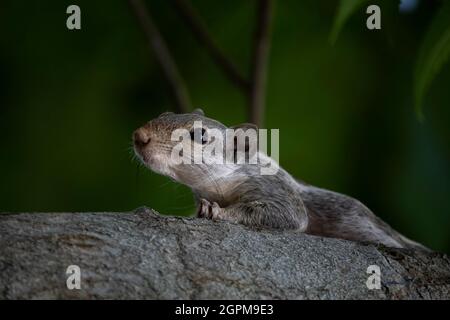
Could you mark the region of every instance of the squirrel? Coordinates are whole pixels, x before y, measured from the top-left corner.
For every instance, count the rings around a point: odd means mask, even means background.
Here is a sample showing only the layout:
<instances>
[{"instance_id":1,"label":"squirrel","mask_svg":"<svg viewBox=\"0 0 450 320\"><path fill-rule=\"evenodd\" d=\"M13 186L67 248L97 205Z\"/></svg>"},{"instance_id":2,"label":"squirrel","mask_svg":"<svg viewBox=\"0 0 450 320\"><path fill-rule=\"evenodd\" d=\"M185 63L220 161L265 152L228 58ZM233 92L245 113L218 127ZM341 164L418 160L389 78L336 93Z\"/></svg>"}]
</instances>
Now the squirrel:
<instances>
[{"instance_id":1,"label":"squirrel","mask_svg":"<svg viewBox=\"0 0 450 320\"><path fill-rule=\"evenodd\" d=\"M316 187L295 179L286 171L280 167L274 175L261 175L259 169L259 165L230 163L225 164L205 163L175 163L171 157L173 149L178 142L172 140L172 132L177 129L187 129L191 134L191 145L200 144L202 148L209 143L203 128L199 139L194 138L193 129L195 121L201 121L203 127L224 132L228 128L216 120L206 117L201 109L196 109L192 113L178 114L166 112L137 129L133 134L133 142L135 154L144 165L153 171L166 176L191 188L198 206L197 217L215 220L224 220L252 227L285 230L292 230L318 236L344 239L352 241L381 244L389 247L404 248L428 249L402 235L376 216L361 202L346 195ZM252 127L251 123L231 128L241 128Z\"/></svg>"}]
</instances>

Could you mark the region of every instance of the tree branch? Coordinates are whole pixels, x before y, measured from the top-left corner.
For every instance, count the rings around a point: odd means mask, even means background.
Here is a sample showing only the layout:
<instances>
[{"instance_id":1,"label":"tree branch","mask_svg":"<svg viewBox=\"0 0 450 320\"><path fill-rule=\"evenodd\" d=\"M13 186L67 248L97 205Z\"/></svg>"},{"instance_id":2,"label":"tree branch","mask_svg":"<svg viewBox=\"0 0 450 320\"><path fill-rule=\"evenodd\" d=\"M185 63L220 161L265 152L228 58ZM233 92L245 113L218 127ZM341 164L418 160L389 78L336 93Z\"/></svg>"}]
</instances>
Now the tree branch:
<instances>
[{"instance_id":1,"label":"tree branch","mask_svg":"<svg viewBox=\"0 0 450 320\"><path fill-rule=\"evenodd\" d=\"M215 222L205 219L162 216L150 209L141 208L133 212L107 213L32 213L0 214L0 300L27 299L240 299L434 299L450 299L450 258L444 254L408 249L387 248L383 246L315 236L293 232L251 229L241 225L220 221ZM80 267L81 290L69 290L66 284L70 275L65 272L71 264ZM367 284L369 277L367 269L371 264L381 268L381 290L369 290ZM230 268L238 260L238 269Z\"/></svg>"},{"instance_id":2,"label":"tree branch","mask_svg":"<svg viewBox=\"0 0 450 320\"><path fill-rule=\"evenodd\" d=\"M149 46L153 51L166 79L168 82L174 94L177 106L177 112L186 113L191 109L191 104L188 92L183 80L171 55L164 40L161 35L152 18L150 12L146 7L142 0L128 0L133 12L146 36Z\"/></svg>"},{"instance_id":3,"label":"tree branch","mask_svg":"<svg viewBox=\"0 0 450 320\"><path fill-rule=\"evenodd\" d=\"M183 0L174 0L175 7L198 41L206 50L212 59L229 79L230 81L245 93L248 93L249 87L249 82L241 74L232 62L228 59L217 45L208 32L206 26L198 14L189 1Z\"/></svg>"},{"instance_id":4,"label":"tree branch","mask_svg":"<svg viewBox=\"0 0 450 320\"><path fill-rule=\"evenodd\" d=\"M267 73L267 68L270 46L270 31L272 19L273 0L258 0L258 8L257 23L254 38L253 56L251 70L251 87L249 99L250 109L249 117L251 122L261 126L263 119L265 104L266 85Z\"/></svg>"}]
</instances>

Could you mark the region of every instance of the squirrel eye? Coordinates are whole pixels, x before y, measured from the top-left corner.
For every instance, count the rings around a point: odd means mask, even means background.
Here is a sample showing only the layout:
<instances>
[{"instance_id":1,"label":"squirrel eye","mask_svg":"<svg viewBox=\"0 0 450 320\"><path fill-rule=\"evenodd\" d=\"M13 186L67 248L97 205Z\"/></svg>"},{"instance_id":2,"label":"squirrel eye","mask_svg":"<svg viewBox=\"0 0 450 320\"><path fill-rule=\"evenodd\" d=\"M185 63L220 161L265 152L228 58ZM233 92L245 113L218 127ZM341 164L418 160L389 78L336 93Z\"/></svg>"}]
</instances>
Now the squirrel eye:
<instances>
[{"instance_id":1,"label":"squirrel eye","mask_svg":"<svg viewBox=\"0 0 450 320\"><path fill-rule=\"evenodd\" d=\"M201 128L200 139L201 140L197 141L194 139L196 138L195 131L193 128L190 132L190 134L191 140L199 143L203 144L203 145L207 143L208 141L206 130L203 128Z\"/></svg>"}]
</instances>

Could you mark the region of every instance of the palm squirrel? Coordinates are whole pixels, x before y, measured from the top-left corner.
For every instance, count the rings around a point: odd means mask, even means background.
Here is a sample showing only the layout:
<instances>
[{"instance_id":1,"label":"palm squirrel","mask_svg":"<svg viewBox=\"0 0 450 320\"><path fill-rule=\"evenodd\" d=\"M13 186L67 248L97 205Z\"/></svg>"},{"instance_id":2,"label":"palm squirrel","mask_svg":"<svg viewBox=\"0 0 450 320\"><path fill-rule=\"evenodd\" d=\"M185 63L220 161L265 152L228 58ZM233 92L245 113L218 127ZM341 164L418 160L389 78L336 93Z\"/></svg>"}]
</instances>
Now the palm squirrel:
<instances>
[{"instance_id":1,"label":"palm squirrel","mask_svg":"<svg viewBox=\"0 0 450 320\"><path fill-rule=\"evenodd\" d=\"M186 185L192 189L198 206L198 217L229 221L253 227L268 228L283 230L295 230L309 234L363 242L378 243L391 247L404 248L426 248L402 235L376 216L358 200L339 193L319 188L294 179L290 174L281 168L274 175L261 175L259 164L217 163L198 163L181 163L174 161L172 151L180 141L173 141L172 134L178 128L191 133L189 144L198 146L201 152L209 143L205 129L214 129L224 133L227 127L218 121L206 117L199 108L193 112L185 114L164 113L135 131L133 135L133 140L135 153L145 166L158 173L169 177L178 182ZM195 121L200 121L203 126L198 139L194 137L193 130ZM246 128L245 124L237 128ZM258 150L258 156L262 156Z\"/></svg>"}]
</instances>

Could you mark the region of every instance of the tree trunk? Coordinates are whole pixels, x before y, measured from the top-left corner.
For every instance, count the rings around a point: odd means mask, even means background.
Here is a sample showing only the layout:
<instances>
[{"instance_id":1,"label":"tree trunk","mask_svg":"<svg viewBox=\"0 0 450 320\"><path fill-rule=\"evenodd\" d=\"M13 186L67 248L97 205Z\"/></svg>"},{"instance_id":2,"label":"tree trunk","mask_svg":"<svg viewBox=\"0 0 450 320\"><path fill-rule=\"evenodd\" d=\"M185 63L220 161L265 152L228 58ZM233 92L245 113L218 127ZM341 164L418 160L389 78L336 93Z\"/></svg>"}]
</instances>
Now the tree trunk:
<instances>
[{"instance_id":1,"label":"tree trunk","mask_svg":"<svg viewBox=\"0 0 450 320\"><path fill-rule=\"evenodd\" d=\"M444 254L390 248L289 232L255 230L225 222L214 222L204 219L167 217L145 207L134 212L120 213L34 213L0 214L0 299L92 299L287 299L450 299L450 259ZM81 289L69 290L66 284L69 275L65 272L70 264L80 267ZM380 267L381 288L369 290L366 284L369 277L367 270L371 264Z\"/></svg>"}]
</instances>

